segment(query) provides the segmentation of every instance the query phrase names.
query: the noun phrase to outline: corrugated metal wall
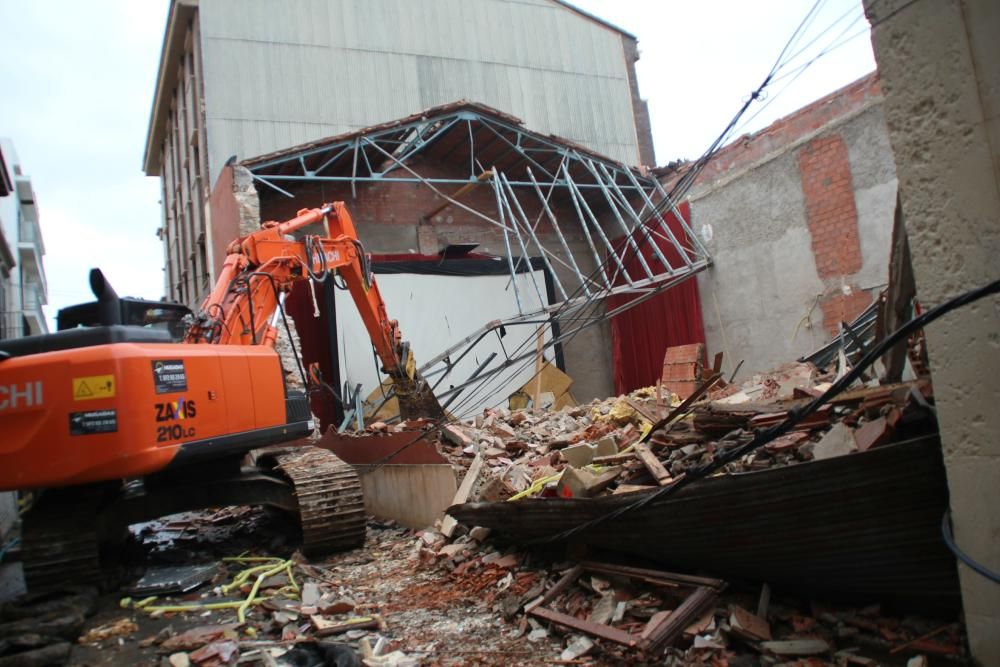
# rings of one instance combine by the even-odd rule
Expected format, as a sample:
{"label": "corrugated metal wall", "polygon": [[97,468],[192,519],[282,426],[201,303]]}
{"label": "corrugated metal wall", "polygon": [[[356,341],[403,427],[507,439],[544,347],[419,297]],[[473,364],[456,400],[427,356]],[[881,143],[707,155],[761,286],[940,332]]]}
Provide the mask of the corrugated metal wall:
{"label": "corrugated metal wall", "polygon": [[245,158],[326,136],[399,118],[431,106],[463,99],[481,102],[518,116],[532,129],[559,135],[630,164],[638,163],[638,149],[621,34],[547,0],[202,0],[199,10],[202,34],[210,171],[214,177],[231,154]]}

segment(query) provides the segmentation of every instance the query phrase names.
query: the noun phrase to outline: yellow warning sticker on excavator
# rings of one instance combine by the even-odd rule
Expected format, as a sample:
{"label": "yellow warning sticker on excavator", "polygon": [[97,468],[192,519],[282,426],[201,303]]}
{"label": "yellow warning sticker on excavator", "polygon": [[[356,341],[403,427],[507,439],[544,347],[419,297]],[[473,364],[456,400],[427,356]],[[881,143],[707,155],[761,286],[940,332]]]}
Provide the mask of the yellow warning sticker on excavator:
{"label": "yellow warning sticker on excavator", "polygon": [[85,400],[109,398],[114,397],[116,393],[115,380],[114,375],[100,375],[98,376],[92,376],[76,378],[72,380],[74,400]]}

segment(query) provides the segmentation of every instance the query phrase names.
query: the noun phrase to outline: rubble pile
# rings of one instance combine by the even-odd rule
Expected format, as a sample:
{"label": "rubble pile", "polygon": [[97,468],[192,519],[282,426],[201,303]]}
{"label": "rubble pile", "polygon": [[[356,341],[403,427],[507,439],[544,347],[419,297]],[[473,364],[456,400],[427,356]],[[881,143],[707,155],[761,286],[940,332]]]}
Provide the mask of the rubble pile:
{"label": "rubble pile", "polygon": [[[791,364],[768,374],[755,376],[740,386],[709,381],[705,386],[722,385],[704,399],[684,406],[678,396],[657,387],[644,388],[623,396],[554,411],[496,409],[444,428],[442,442],[454,463],[466,470],[477,456],[484,463],[468,500],[490,502],[528,497],[587,497],[640,491],[666,485],[683,476],[691,468],[712,463],[716,457],[751,440],[755,430],[784,421],[790,409],[801,406],[827,389],[832,379],[809,364]],[[864,387],[839,397],[797,425],[794,431],[727,465],[724,471],[737,474],[868,450],[898,439],[902,433],[918,430],[932,393],[928,381],[916,381],[897,385]]]}
{"label": "rubble pile", "polygon": [[[730,581],[642,567],[618,552],[613,563],[587,559],[575,550],[533,550],[507,542],[502,530],[460,525],[447,515],[434,527],[412,531],[390,521],[369,520],[365,548],[310,561],[294,550],[294,537],[274,514],[258,508],[226,508],[175,515],[133,529],[144,545],[147,570],[99,604],[93,591],[58,597],[31,597],[0,609],[0,666],[44,664],[146,664],[161,667],[214,667],[224,665],[440,665],[645,664],[725,666],[750,665],[853,666],[898,665],[961,664],[966,658],[962,623],[925,619],[875,604],[837,605],[806,596],[791,597],[739,576]],[[752,438],[755,430],[771,426],[824,391],[836,377],[799,362],[730,386],[715,373],[689,381],[684,399],[659,385],[586,405],[547,409],[493,410],[440,428],[440,451],[463,479],[454,503],[478,502],[513,508],[524,498],[597,498],[661,488]],[[727,465],[721,473],[749,473],[864,452],[935,430],[930,382],[918,380],[888,386],[865,385],[836,397],[785,435]],[[380,437],[402,431],[432,436],[439,428],[429,421],[415,420],[401,424],[371,423],[366,430]]]}

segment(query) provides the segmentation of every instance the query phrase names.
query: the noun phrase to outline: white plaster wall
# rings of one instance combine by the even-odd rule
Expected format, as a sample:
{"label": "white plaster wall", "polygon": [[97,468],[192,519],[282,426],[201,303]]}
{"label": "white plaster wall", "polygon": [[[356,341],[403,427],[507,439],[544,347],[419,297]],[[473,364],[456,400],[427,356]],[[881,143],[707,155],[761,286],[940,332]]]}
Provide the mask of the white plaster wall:
{"label": "white plaster wall", "polygon": [[[451,276],[408,274],[381,274],[376,277],[391,318],[398,320],[404,339],[411,343],[418,367],[475,331],[486,322],[518,315],[514,292],[505,288],[510,279],[509,275],[463,277]],[[349,294],[338,290],[335,295],[341,380],[350,382],[352,387],[360,381],[365,397],[380,385],[371,351],[371,339]],[[460,362],[450,376],[441,384],[442,388],[464,383],[492,351],[498,354],[489,367],[497,366],[504,358],[504,349],[513,356],[536,351],[536,328],[532,326],[509,326],[501,344],[495,334],[490,334]],[[534,360],[528,360],[517,364],[484,384],[482,392],[473,386],[458,397],[449,409],[462,418],[479,413],[486,407],[506,407],[506,398],[526,383],[534,375]],[[518,289],[525,313],[536,311],[541,305],[530,273],[518,274]],[[545,298],[544,272],[534,271],[534,278]],[[544,355],[551,360],[553,356],[550,348]],[[551,330],[546,328],[545,339],[550,339]],[[438,377],[429,379],[433,385]]]}

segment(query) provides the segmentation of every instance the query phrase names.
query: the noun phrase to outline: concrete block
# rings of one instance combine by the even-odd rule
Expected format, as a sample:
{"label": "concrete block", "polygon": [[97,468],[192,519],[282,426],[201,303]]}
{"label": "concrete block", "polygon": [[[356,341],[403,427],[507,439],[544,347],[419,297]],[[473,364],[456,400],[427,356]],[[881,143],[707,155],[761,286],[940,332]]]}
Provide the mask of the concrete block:
{"label": "concrete block", "polygon": [[[946,467],[950,491],[953,531],[956,544],[969,556],[986,567],[1000,572],[1000,552],[997,548],[997,538],[1000,534],[1000,513],[996,512],[994,504],[983,500],[995,496],[996,490],[1000,485],[1000,457],[968,457],[950,461]],[[959,570],[965,613],[990,616],[1000,623],[1000,586],[988,581],[961,564]]]}
{"label": "concrete block", "polygon": [[561,449],[561,454],[565,461],[571,466],[575,468],[581,468],[591,462],[595,456],[596,447],[588,443],[582,443]]}
{"label": "concrete block", "polygon": [[1000,665],[1000,643],[997,639],[1000,635],[1000,620],[994,615],[985,615],[966,612],[965,620],[971,654],[975,656],[981,665]]}
{"label": "concrete block", "polygon": [[818,460],[839,456],[851,453],[855,448],[855,444],[853,430],[839,421],[829,432],[827,432],[823,437],[815,446],[814,451],[814,458]]}
{"label": "concrete block", "polygon": [[595,457],[608,456],[614,455],[619,453],[618,447],[615,439],[611,436],[605,436],[595,443]]}

